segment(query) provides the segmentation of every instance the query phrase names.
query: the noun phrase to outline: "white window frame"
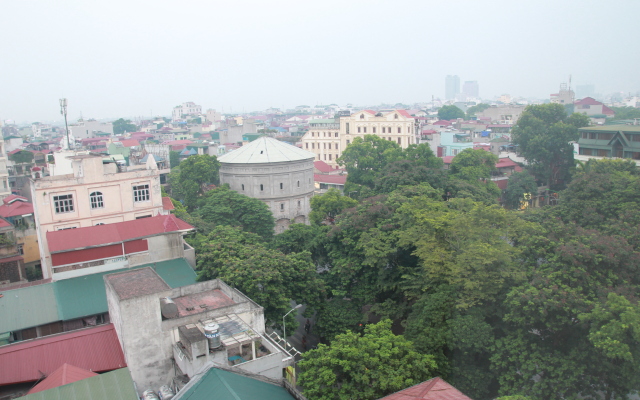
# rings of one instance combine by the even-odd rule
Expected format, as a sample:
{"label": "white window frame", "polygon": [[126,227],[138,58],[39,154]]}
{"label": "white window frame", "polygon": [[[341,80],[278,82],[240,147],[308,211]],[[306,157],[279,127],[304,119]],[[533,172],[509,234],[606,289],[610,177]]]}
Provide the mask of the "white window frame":
{"label": "white window frame", "polygon": [[65,194],[63,195],[57,195],[53,196],[55,214],[71,213],[75,211],[74,206],[73,198],[73,194]]}
{"label": "white window frame", "polygon": [[102,192],[98,191],[95,191],[90,193],[90,205],[91,209],[95,209],[104,208],[104,201]]}
{"label": "white window frame", "polygon": [[150,197],[149,184],[143,184],[141,185],[136,185],[132,187],[133,189],[133,194],[134,202],[136,203],[145,202],[150,200]]}

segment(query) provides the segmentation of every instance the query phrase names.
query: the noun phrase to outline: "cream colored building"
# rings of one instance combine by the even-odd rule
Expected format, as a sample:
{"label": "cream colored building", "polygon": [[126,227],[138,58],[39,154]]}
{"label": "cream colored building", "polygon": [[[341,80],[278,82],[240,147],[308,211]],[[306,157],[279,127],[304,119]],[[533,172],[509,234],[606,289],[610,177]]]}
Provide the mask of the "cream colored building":
{"label": "cream colored building", "polygon": [[340,154],[340,124],[338,119],[317,119],[309,121],[309,131],[301,138],[302,148],[307,151],[314,153],[316,156],[315,161],[324,161],[333,168],[339,167],[336,161]]}
{"label": "cream colored building", "polygon": [[319,120],[309,121],[309,131],[301,138],[302,149],[315,153],[317,161],[323,161],[335,168],[338,166],[336,159],[341,155],[343,150],[357,137],[363,137],[368,134],[372,134],[396,143],[403,149],[412,144],[417,144],[418,140],[415,131],[415,119],[405,110],[395,110],[384,112],[380,112],[369,110],[362,110],[340,118],[338,124],[333,120]]}
{"label": "cream colored building", "polygon": [[36,178],[31,183],[31,191],[36,219],[38,242],[41,258],[42,271],[44,279],[52,277],[51,257],[46,239],[46,232],[122,222],[169,213],[164,210],[160,184],[160,175],[153,157],[149,157],[146,165],[131,167],[118,166],[114,163],[103,163],[103,156],[92,154],[70,156],[73,174]]}

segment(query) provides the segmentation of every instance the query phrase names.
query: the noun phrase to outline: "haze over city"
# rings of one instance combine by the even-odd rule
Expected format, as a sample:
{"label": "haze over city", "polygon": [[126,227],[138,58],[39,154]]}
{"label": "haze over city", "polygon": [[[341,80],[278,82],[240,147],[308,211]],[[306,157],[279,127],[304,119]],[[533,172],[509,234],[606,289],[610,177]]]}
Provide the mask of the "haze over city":
{"label": "haze over city", "polygon": [[640,77],[636,71],[640,56],[634,45],[627,45],[640,10],[640,1],[618,1],[606,7],[603,2],[511,1],[328,1],[317,3],[284,1],[186,2],[157,1],[153,2],[113,0],[108,2],[60,1],[3,2],[0,9],[4,17],[0,28],[1,76],[0,120],[12,119],[18,123],[60,119],[58,98],[69,98],[69,117],[115,118],[126,116],[168,115],[175,105],[187,100],[226,112],[246,112],[274,107],[291,108],[301,104],[364,104],[428,102],[433,96],[444,99],[444,78],[451,73],[480,83],[480,97],[489,99],[502,94],[547,99],[571,74],[574,85],[593,84],[597,93],[636,92],[640,89]]}

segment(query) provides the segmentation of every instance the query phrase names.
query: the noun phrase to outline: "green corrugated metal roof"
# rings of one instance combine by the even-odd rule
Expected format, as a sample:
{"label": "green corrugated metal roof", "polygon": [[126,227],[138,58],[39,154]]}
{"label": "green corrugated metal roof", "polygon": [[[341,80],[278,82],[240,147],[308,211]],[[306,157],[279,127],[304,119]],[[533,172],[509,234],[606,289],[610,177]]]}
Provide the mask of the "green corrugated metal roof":
{"label": "green corrugated metal roof", "polygon": [[18,398],[22,400],[139,400],[128,368],[123,368],[54,388],[53,388]]}
{"label": "green corrugated metal roof", "polygon": [[631,125],[603,125],[601,126],[591,126],[580,128],[579,127],[579,131],[614,131],[635,132],[640,132],[640,126],[636,125],[635,126]]}
{"label": "green corrugated metal roof", "polygon": [[[62,280],[54,282],[55,288],[55,295],[61,320],[68,320],[106,312],[108,311],[103,275],[121,272],[129,269],[120,269],[111,271]],[[196,282],[196,273],[184,258],[155,263],[155,270],[171,288],[189,285]],[[133,269],[149,266],[154,267],[154,263],[133,267]]]}
{"label": "green corrugated metal roof", "polygon": [[0,333],[3,333],[28,328],[54,322],[60,320],[57,308],[53,285],[50,283],[17,289],[4,291],[0,290],[3,297],[0,298]]}
{"label": "green corrugated metal roof", "polygon": [[282,387],[271,384],[215,368],[210,368],[201,379],[183,393],[180,393],[179,400],[251,400],[255,399],[270,400],[293,400],[294,398]]}
{"label": "green corrugated metal roof", "polygon": [[[190,285],[196,283],[197,278],[197,274],[184,258],[171,260],[157,263],[155,267],[156,271],[171,288],[173,288]],[[153,266],[153,264],[147,264],[146,266]]]}

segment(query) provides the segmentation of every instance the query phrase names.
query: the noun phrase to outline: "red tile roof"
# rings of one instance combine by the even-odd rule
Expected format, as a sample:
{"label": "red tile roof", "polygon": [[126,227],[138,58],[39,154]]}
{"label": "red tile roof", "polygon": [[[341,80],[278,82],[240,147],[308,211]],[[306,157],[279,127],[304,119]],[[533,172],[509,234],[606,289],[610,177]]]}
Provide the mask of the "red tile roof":
{"label": "red tile roof", "polygon": [[409,113],[408,111],[404,110],[396,110],[398,113],[404,116],[409,118],[413,118]]}
{"label": "red tile roof", "polygon": [[57,231],[51,231],[46,234],[50,252],[52,253],[61,252],[90,247],[95,247],[124,242],[146,237],[155,236],[164,233],[191,230],[196,228],[178,218],[173,215],[156,215],[158,216],[110,224],[87,227]]}
{"label": "red tile roof", "polygon": [[575,102],[574,104],[577,105],[600,105],[604,104],[596,100],[591,97],[586,97],[582,99]]}
{"label": "red tile roof", "polygon": [[471,398],[465,395],[454,387],[439,377],[437,377],[379,399],[380,400],[462,400],[472,400]]}
{"label": "red tile roof", "polygon": [[515,167],[519,165],[518,164],[509,158],[507,157],[503,158],[500,158],[498,162],[495,166],[497,167],[495,168]]}
{"label": "red tile roof", "polygon": [[124,147],[129,147],[140,146],[140,144],[138,140],[132,139],[124,139],[119,141],[121,142]]}
{"label": "red tile roof", "polygon": [[113,324],[108,324],[92,328],[54,335],[0,347],[0,385],[12,384],[35,381],[41,379],[43,375],[48,376],[65,363],[68,363],[93,372],[103,372],[125,367],[126,363]]}
{"label": "red tile roof", "polygon": [[603,104],[602,109],[603,114],[608,115],[614,115],[615,113],[612,109],[604,105]]}
{"label": "red tile roof", "polygon": [[323,161],[314,161],[314,168],[318,170],[323,173],[333,172],[333,168]]}
{"label": "red tile roof", "polygon": [[317,182],[321,183],[338,184],[344,185],[346,183],[347,175],[330,175],[318,174],[314,174],[314,181]]}
{"label": "red tile roof", "polygon": [[34,213],[33,204],[26,201],[28,200],[22,196],[12,195],[2,200],[4,204],[0,205],[0,217],[5,218],[25,215]]}
{"label": "red tile roof", "polygon": [[444,159],[443,160],[444,164],[451,164],[452,161],[455,156],[446,156],[442,158]]}
{"label": "red tile roof", "polygon": [[172,202],[170,197],[162,197],[163,207],[163,209],[168,211],[176,209]]}
{"label": "red tile roof", "polygon": [[0,228],[8,227],[12,227],[13,225],[5,220],[0,218]]}
{"label": "red tile roof", "polygon": [[27,392],[31,394],[61,386],[97,375],[96,373],[65,363],[59,368],[53,372],[45,379]]}
{"label": "red tile roof", "polygon": [[430,125],[445,126],[450,126],[453,124],[449,121],[443,120],[439,120],[435,122]]}

